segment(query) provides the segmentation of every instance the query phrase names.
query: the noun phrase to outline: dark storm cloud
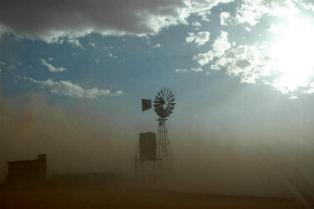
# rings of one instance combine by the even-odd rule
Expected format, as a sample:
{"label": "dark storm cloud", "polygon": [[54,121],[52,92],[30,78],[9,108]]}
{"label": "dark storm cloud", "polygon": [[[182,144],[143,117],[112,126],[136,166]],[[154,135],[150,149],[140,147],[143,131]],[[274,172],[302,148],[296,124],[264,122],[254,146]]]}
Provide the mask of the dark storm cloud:
{"label": "dark storm cloud", "polygon": [[192,13],[201,9],[208,9],[221,2],[230,2],[230,0],[202,0],[192,1],[188,0],[184,1],[180,0],[130,0],[126,1],[122,0],[60,0],[0,0],[0,24],[19,33],[33,37],[43,38],[47,40],[57,37],[67,35],[78,36],[93,32],[97,32],[105,34],[153,34],[167,26],[185,22],[187,17]]}

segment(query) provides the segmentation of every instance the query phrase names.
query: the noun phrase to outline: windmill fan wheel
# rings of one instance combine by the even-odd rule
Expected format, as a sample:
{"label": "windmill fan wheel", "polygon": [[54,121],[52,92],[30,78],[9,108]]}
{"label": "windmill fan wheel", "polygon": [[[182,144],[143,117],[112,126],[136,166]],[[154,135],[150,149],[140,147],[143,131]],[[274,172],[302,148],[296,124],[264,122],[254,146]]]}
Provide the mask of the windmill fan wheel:
{"label": "windmill fan wheel", "polygon": [[163,88],[165,89],[161,89],[158,91],[154,101],[154,109],[156,113],[159,117],[164,119],[166,118],[173,112],[175,104],[175,99],[173,93],[167,88]]}

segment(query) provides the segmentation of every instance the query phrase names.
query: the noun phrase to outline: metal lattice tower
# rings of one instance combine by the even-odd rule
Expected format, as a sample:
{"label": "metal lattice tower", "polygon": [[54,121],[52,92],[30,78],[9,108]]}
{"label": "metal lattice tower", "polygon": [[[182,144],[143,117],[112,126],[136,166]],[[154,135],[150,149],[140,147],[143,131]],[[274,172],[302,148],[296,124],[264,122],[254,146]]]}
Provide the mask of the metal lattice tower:
{"label": "metal lattice tower", "polygon": [[170,143],[168,136],[167,126],[166,121],[168,120],[164,118],[160,118],[159,120],[158,118],[158,128],[157,133],[158,153],[158,157],[162,159],[163,160],[165,165],[166,165],[171,158],[171,154]]}

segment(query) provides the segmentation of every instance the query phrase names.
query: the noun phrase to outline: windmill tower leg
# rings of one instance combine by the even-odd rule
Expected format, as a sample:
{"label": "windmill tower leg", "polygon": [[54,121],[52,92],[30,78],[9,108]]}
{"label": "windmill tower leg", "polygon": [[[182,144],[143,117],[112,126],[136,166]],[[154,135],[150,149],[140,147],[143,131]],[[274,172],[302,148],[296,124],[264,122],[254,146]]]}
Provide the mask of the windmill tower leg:
{"label": "windmill tower leg", "polygon": [[161,118],[159,119],[158,120],[158,130],[157,134],[158,152],[158,157],[162,159],[164,167],[167,167],[171,158],[171,154],[170,143],[169,141],[167,128],[166,121],[168,119]]}

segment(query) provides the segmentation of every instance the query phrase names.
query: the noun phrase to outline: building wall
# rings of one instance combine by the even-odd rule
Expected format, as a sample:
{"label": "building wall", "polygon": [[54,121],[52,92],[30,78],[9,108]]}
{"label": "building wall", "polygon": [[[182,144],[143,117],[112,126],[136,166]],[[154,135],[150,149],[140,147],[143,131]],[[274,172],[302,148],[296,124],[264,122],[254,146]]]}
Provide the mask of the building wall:
{"label": "building wall", "polygon": [[44,181],[46,178],[47,169],[46,156],[44,155],[38,155],[38,159],[32,160],[14,161],[8,162],[7,182],[12,183],[27,183]]}

